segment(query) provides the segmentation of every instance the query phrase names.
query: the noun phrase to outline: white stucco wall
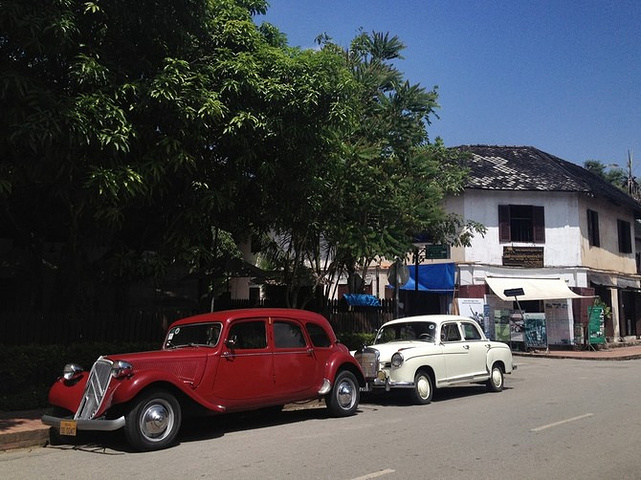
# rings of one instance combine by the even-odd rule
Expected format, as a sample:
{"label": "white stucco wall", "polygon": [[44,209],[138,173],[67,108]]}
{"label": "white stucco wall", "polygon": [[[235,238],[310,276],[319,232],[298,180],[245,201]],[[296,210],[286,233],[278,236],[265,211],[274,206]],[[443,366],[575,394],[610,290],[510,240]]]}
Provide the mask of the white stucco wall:
{"label": "white stucco wall", "polygon": [[[470,248],[452,248],[452,259],[457,262],[478,263],[489,265],[502,265],[503,246],[544,246],[544,267],[572,267],[581,265],[581,229],[579,223],[579,204],[577,196],[572,194],[549,192],[523,192],[466,190],[462,196],[446,199],[446,210],[461,214],[465,219],[474,220],[483,224],[488,228],[484,237],[476,236]],[[545,219],[545,244],[515,242],[507,243],[499,243],[498,206],[501,204],[526,205],[543,206]]]}

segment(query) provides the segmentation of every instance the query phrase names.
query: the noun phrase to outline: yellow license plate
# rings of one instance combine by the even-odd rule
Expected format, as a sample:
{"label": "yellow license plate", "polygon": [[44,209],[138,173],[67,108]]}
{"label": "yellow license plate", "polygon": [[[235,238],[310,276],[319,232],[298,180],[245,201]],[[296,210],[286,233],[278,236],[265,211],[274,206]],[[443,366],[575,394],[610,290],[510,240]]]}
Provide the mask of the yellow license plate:
{"label": "yellow license plate", "polygon": [[60,434],[68,436],[76,436],[77,432],[77,422],[73,420],[61,420],[60,425]]}

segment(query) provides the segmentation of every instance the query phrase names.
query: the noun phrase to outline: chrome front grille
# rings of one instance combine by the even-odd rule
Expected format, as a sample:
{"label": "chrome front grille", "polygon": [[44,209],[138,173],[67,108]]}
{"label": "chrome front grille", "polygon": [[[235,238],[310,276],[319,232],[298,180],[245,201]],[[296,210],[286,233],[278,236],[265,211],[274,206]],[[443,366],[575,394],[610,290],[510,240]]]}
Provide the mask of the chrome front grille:
{"label": "chrome front grille", "polygon": [[100,356],[93,366],[90,372],[85,389],[82,400],[75,415],[74,419],[92,419],[100,407],[103,401],[111,378],[112,362]]}
{"label": "chrome front grille", "polygon": [[354,354],[355,359],[359,362],[363,370],[364,374],[367,379],[375,378],[379,369],[379,354],[378,350],[370,348],[365,348],[358,351]]}

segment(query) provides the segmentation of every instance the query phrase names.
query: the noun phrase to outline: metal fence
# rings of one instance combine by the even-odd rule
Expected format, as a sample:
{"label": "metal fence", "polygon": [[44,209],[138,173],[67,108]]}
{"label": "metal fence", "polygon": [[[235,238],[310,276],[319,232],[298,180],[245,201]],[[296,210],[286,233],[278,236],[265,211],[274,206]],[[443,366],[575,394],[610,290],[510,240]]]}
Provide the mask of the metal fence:
{"label": "metal fence", "polygon": [[[71,319],[65,315],[28,312],[0,312],[0,344],[9,345],[18,345],[37,344],[44,345],[81,343],[88,342],[156,342],[160,344],[169,325],[175,320],[203,312],[196,311],[173,310],[158,312],[143,311],[120,313],[96,313],[81,320]],[[350,307],[341,301],[331,301],[321,313],[328,319],[337,334],[357,332],[374,332],[383,322],[393,319],[394,309],[394,300],[381,300],[381,307]],[[229,300],[225,302],[217,302],[216,310],[275,306],[261,301],[249,300]]]}

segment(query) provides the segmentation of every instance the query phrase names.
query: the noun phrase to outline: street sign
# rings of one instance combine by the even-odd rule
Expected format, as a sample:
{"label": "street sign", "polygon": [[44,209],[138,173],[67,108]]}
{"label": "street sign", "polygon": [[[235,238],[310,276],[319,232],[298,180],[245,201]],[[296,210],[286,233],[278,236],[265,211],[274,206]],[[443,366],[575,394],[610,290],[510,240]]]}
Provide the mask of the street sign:
{"label": "street sign", "polygon": [[403,287],[408,281],[410,276],[408,267],[406,265],[396,262],[391,265],[388,271],[388,282],[393,286]]}
{"label": "street sign", "polygon": [[523,296],[524,292],[523,288],[516,288],[512,289],[505,289],[503,293],[506,297],[510,297]]}

